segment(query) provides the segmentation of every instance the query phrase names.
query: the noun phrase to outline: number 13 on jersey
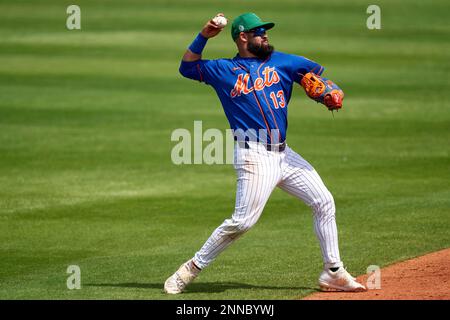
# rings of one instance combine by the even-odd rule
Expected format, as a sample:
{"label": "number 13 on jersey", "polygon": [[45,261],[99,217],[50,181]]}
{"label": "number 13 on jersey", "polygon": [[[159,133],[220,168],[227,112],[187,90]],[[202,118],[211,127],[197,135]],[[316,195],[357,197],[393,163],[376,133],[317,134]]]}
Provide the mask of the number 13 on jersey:
{"label": "number 13 on jersey", "polygon": [[275,108],[276,109],[280,108],[284,108],[286,104],[285,105],[284,93],[283,95],[283,90],[279,90],[276,94],[272,91],[270,94],[270,97],[272,101]]}

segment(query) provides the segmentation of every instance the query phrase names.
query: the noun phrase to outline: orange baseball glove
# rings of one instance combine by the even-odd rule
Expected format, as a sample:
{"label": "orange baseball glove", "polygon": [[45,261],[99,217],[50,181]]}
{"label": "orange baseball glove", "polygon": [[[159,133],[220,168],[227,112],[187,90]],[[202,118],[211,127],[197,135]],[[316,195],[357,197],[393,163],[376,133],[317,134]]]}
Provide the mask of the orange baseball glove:
{"label": "orange baseball glove", "polygon": [[300,84],[304,89],[307,95],[312,99],[325,105],[330,111],[337,110],[342,108],[342,102],[344,98],[344,94],[342,90],[334,83],[330,80],[323,78],[316,74],[309,72],[303,76]]}

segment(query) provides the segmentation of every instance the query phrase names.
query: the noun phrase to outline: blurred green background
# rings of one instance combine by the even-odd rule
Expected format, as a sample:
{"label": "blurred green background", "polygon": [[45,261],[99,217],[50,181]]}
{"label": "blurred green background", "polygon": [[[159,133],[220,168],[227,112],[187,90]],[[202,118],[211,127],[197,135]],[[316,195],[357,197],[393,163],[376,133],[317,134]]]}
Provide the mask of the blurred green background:
{"label": "blurred green background", "polygon": [[[382,266],[450,246],[450,145],[450,112],[449,93],[450,27],[448,21],[449,1],[329,1],[319,4],[308,1],[198,1],[33,1],[1,0],[0,13],[0,299],[297,299],[315,291],[322,264],[309,207],[278,190],[274,192],[258,224],[217,259],[182,296],[165,296],[162,290],[164,280],[196,252],[216,227],[233,213],[236,176],[231,165],[174,165],[171,161],[171,132],[177,128],[193,129],[194,120],[203,120],[203,128],[228,129],[228,123],[213,89],[178,74],[180,57],[207,20],[222,11],[230,20],[249,10],[277,25],[268,35],[275,49],[308,57],[327,67],[325,76],[336,81],[346,93],[343,110],[333,116],[324,108],[307,98],[301,88],[295,88],[289,110],[288,144],[314,165],[335,197],[342,258],[353,275],[363,274],[371,264]],[[210,40],[203,54],[206,59],[235,56],[236,52],[227,27],[218,37]],[[81,30],[66,30],[67,8],[72,3],[81,7]],[[367,8],[371,4],[380,5],[382,30],[366,29]],[[81,290],[67,290],[67,266],[78,265],[81,269]]]}

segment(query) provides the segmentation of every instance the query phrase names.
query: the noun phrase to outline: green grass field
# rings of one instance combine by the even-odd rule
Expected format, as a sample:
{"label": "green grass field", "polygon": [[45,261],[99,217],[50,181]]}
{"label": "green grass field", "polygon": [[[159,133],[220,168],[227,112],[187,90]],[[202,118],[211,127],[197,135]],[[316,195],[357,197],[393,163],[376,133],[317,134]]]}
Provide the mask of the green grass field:
{"label": "green grass field", "polygon": [[[375,1],[381,8],[382,30],[367,30],[366,25],[368,1],[332,1],[319,5],[306,1],[188,1],[139,0],[121,1],[75,1],[81,8],[81,30],[66,30],[68,1],[0,1],[0,299],[297,299],[314,292],[322,264],[319,247],[314,234],[310,208],[279,190],[274,192],[258,224],[207,268],[185,294],[175,297],[162,294],[164,280],[197,251],[215,228],[233,213],[236,176],[232,165],[174,165],[171,161],[171,132],[178,127],[192,130],[194,121],[202,119],[204,128],[228,129],[228,123],[213,89],[178,74],[179,59],[205,21],[219,11],[231,18],[249,10],[278,25],[268,34],[276,49],[309,57],[327,67],[325,75],[338,83],[346,93],[343,110],[333,116],[324,108],[308,99],[301,88],[295,88],[289,110],[288,144],[314,165],[335,197],[342,258],[353,275],[363,274],[371,264],[382,266],[450,246],[450,76],[450,27],[448,23],[449,1]],[[227,30],[208,43],[204,58],[232,57],[237,52]],[[67,290],[67,266],[78,265],[81,269],[81,290]]]}

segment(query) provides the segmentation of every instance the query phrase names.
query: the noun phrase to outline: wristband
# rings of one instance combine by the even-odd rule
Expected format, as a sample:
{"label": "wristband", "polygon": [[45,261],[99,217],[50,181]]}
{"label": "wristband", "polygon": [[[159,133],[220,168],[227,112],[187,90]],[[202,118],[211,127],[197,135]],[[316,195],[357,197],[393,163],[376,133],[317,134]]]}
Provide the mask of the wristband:
{"label": "wristband", "polygon": [[189,50],[196,54],[201,55],[202,52],[205,46],[208,39],[204,37],[200,32],[189,47]]}

